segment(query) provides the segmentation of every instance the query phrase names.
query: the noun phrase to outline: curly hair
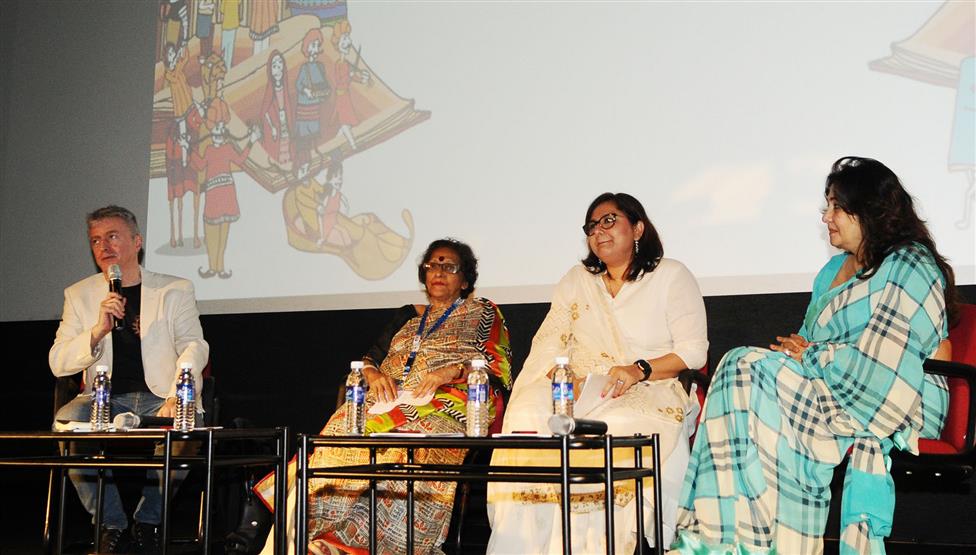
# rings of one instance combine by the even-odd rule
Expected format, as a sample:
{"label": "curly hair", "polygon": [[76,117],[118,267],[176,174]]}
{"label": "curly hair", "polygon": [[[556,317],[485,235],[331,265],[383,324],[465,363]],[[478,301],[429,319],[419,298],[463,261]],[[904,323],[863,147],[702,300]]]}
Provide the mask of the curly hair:
{"label": "curly hair", "polygon": [[474,291],[478,273],[477,267],[478,261],[469,245],[453,238],[444,238],[432,241],[425,251],[418,265],[418,279],[421,284],[426,284],[426,270],[424,266],[434,251],[440,248],[446,248],[451,250],[459,257],[460,271],[467,286],[462,289],[460,294],[461,298],[466,298]]}
{"label": "curly hair", "polygon": [[[626,281],[636,281],[644,274],[654,270],[663,256],[663,245],[656,229],[651,222],[642,204],[634,197],[626,193],[614,193],[606,192],[595,198],[590,204],[586,212],[584,223],[590,222],[593,218],[593,211],[601,204],[605,202],[612,202],[627,218],[632,226],[639,222],[643,222],[644,228],[643,234],[638,241],[639,248],[634,254],[625,276]],[[588,246],[588,254],[581,262],[591,274],[599,274],[606,271],[606,266]]]}
{"label": "curly hair", "polygon": [[896,174],[882,163],[874,159],[850,156],[845,156],[834,162],[826,179],[824,193],[825,197],[833,193],[836,205],[845,212],[857,217],[861,227],[862,241],[859,255],[864,268],[860,275],[866,278],[874,275],[886,257],[900,248],[916,243],[922,245],[931,253],[945,280],[945,300],[950,323],[954,323],[957,315],[957,294],[955,286],[953,269],[937,249],[925,222],[917,215],[912,197],[905,189]]}

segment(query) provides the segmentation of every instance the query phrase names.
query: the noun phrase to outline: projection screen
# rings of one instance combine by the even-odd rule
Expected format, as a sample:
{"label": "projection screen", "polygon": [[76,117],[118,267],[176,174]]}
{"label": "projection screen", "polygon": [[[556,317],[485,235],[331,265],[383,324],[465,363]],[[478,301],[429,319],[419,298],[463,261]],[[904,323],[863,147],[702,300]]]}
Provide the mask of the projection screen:
{"label": "projection screen", "polygon": [[415,265],[429,241],[446,235],[470,243],[480,260],[478,293],[500,303],[548,301],[551,286],[587,252],[580,226],[589,201],[603,191],[628,191],[643,202],[663,239],[666,254],[691,268],[706,295],[804,291],[832,251],[820,218],[825,177],[832,161],[847,154],[878,158],[901,176],[962,285],[976,283],[973,191],[976,145],[974,138],[974,3],[780,2],[776,3],[450,2],[271,2],[232,13],[201,14],[195,3],[160,20],[154,76],[152,144],[146,236],[147,268],[193,279],[204,313],[392,306],[421,299]]}

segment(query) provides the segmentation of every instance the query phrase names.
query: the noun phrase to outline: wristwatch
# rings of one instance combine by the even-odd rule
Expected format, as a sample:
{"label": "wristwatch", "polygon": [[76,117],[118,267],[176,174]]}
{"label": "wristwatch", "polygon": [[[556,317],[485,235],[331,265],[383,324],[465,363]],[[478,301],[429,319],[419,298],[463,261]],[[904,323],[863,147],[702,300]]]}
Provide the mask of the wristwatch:
{"label": "wristwatch", "polygon": [[642,380],[647,380],[651,376],[653,369],[650,363],[643,359],[639,359],[632,363],[638,367],[641,370],[643,374]]}

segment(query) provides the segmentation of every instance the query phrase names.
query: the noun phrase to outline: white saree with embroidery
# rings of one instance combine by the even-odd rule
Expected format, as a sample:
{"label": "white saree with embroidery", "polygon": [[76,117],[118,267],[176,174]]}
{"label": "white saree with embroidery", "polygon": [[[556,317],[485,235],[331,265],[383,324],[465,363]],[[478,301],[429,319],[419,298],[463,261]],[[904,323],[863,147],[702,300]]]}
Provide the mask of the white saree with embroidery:
{"label": "white saree with embroidery", "polygon": [[[655,270],[636,281],[626,283],[614,298],[607,293],[600,275],[589,274],[583,266],[573,267],[556,287],[548,315],[533,340],[530,354],[516,381],[505,415],[503,430],[548,432],[547,420],[552,413],[551,386],[547,376],[556,356],[567,355],[576,375],[605,374],[613,366],[630,364],[637,359],[654,359],[674,352],[692,369],[705,365],[707,354],[706,322],[704,306],[698,285],[691,273],[678,261],[663,259]],[[675,378],[637,383],[621,396],[602,403],[584,418],[606,421],[612,436],[660,433],[661,443],[664,532],[665,546],[673,536],[677,499],[688,461],[689,442],[698,408],[697,398],[687,395]],[[496,554],[563,553],[559,484],[492,483],[488,484],[488,510],[492,533],[487,552]],[[571,532],[574,553],[605,553],[604,485],[572,485],[571,490]],[[634,482],[621,482],[614,489],[615,546],[618,553],[632,553],[637,542]],[[491,464],[506,466],[559,466],[559,451],[527,450],[495,450]],[[578,451],[570,461],[575,466],[603,466],[602,451]],[[645,535],[653,545],[653,496],[644,489]],[[633,466],[633,449],[616,449],[613,457],[616,466]],[[644,466],[651,466],[651,453],[645,452]]]}

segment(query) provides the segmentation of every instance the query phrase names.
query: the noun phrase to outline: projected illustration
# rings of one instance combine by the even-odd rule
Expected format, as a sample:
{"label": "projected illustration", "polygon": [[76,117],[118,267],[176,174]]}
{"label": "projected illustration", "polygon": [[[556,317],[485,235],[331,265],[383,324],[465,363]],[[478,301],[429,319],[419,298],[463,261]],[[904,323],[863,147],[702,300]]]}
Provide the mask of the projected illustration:
{"label": "projected illustration", "polygon": [[968,182],[962,198],[962,214],[955,226],[960,229],[972,228],[976,201],[976,24],[976,4],[968,2],[945,2],[911,37],[891,44],[892,56],[869,63],[870,68],[935,85],[954,88],[956,93],[948,157],[948,171],[963,172]]}
{"label": "projected illustration", "polygon": [[150,207],[167,203],[170,237],[153,252],[165,256],[201,256],[198,278],[233,278],[234,222],[247,217],[245,203],[238,203],[242,174],[266,192],[268,203],[282,203],[281,221],[261,223],[280,239],[283,248],[341,258],[360,278],[375,280],[387,277],[400,266],[414,242],[414,220],[406,207],[400,213],[401,222],[384,223],[375,213],[361,210],[351,214],[346,184],[375,196],[380,192],[344,173],[349,160],[429,118],[431,112],[415,110],[413,100],[400,97],[367,65],[362,44],[357,44],[345,0],[162,0],[159,5],[159,27],[155,68],[150,173]]}

